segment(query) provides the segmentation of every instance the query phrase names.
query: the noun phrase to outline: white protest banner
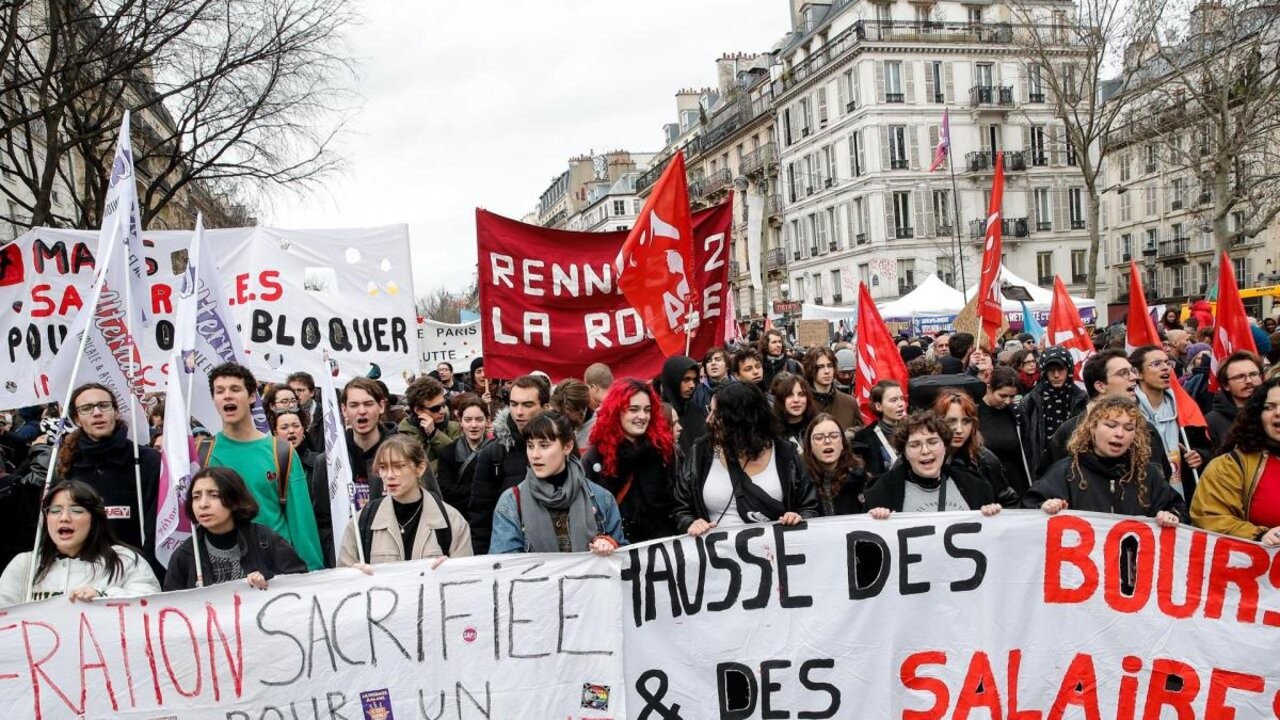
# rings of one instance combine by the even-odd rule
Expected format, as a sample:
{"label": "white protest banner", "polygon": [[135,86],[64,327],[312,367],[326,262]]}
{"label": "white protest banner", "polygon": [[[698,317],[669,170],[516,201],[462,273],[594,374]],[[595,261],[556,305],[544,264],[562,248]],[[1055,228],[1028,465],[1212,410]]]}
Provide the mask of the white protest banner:
{"label": "white protest banner", "polygon": [[[377,373],[394,393],[403,391],[403,373],[417,373],[419,353],[414,336],[413,288],[407,228],[398,224],[382,228],[306,231],[248,228],[206,230],[204,236],[234,322],[244,342],[247,366],[261,379],[280,381],[291,371],[306,370],[314,376],[322,370],[321,350],[328,350],[339,367],[339,381]],[[35,228],[0,250],[0,341],[0,406],[13,407],[43,402],[62,390],[48,372],[55,352],[62,347],[71,321],[89,300],[98,238],[97,232]],[[146,306],[151,322],[137,342],[142,356],[141,380],[145,391],[162,391],[170,353],[175,345],[174,317],[192,235],[190,231],[143,232],[150,295],[134,300]]]}
{"label": "white protest banner", "polygon": [[185,720],[260,720],[270,718],[595,718],[626,718],[617,563],[588,554],[453,559],[433,571],[429,560],[377,566],[370,577],[354,569],[273,578],[269,590],[257,591],[240,582],[140,599],[111,599],[72,604],[64,598],[9,609],[0,620],[0,710],[10,718],[181,718]]}
{"label": "white protest banner", "polygon": [[1007,511],[992,519],[969,513],[894,515],[889,521],[830,517],[789,528],[778,525],[714,530],[697,539],[683,537],[623,550],[624,618],[630,717],[738,720],[761,718],[867,718],[1020,720],[1250,718],[1280,718],[1280,664],[1275,661],[1280,631],[1280,555],[1256,543],[1187,529],[1161,529],[1142,518]]}
{"label": "white protest banner", "polygon": [[459,324],[443,323],[424,318],[419,320],[418,329],[419,344],[421,352],[420,364],[422,372],[434,371],[438,363],[445,361],[452,363],[456,372],[465,372],[468,368],[470,360],[482,354],[482,338],[479,320]]}
{"label": "white protest banner", "polygon": [[[344,535],[356,510],[356,489],[351,470],[349,448],[344,429],[343,415],[339,406],[339,395],[333,383],[333,373],[327,369],[319,377],[322,419],[324,433],[325,455],[333,546],[333,558],[340,558]],[[327,352],[324,357],[328,361]]]}
{"label": "white protest banner", "polygon": [[[157,494],[159,498],[156,522],[155,554],[161,564],[166,566],[173,553],[191,533],[191,523],[184,510],[191,478],[199,468],[192,434],[183,385],[188,376],[181,372],[171,372],[167,379],[163,421],[162,456],[162,470]],[[170,366],[181,366],[182,361],[175,350],[171,357]],[[204,388],[198,388],[201,395],[208,396]]]}

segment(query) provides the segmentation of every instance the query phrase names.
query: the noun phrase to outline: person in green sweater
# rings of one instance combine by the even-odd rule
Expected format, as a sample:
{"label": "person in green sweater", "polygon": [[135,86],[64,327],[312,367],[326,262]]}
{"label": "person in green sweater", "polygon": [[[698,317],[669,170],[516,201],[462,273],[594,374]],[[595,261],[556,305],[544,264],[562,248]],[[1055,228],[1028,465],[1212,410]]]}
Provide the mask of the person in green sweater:
{"label": "person in green sweater", "polygon": [[427,451],[427,458],[433,475],[437,472],[439,455],[448,450],[461,435],[461,423],[449,419],[445,387],[441,382],[430,376],[425,376],[414,381],[406,390],[405,397],[410,413],[398,426],[398,432],[417,439]]}
{"label": "person in green sweater", "polygon": [[[299,458],[289,444],[257,430],[252,414],[257,385],[251,371],[236,363],[223,363],[210,372],[210,388],[214,403],[223,423],[223,430],[216,435],[208,449],[202,447],[200,455],[207,458],[206,467],[231,467],[241,475],[260,508],[253,521],[271,529],[288,541],[311,571],[323,569],[324,565],[318,530],[311,504],[307,478]],[[280,464],[277,456],[288,458],[289,469],[287,486],[282,493],[279,482]]]}

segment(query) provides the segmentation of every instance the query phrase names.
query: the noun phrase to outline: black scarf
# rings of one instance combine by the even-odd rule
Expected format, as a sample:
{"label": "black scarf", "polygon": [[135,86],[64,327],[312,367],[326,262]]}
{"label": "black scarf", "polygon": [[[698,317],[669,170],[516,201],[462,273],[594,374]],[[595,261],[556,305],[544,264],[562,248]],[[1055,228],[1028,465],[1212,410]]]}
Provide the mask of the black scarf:
{"label": "black scarf", "polygon": [[132,463],[133,456],[128,435],[128,428],[122,423],[118,423],[111,435],[101,439],[91,438],[84,430],[80,431],[73,466],[119,465]]}
{"label": "black scarf", "polygon": [[1044,402],[1044,438],[1050,438],[1063,423],[1071,417],[1071,410],[1073,394],[1069,379],[1062,387],[1055,388],[1045,382],[1042,395]]}

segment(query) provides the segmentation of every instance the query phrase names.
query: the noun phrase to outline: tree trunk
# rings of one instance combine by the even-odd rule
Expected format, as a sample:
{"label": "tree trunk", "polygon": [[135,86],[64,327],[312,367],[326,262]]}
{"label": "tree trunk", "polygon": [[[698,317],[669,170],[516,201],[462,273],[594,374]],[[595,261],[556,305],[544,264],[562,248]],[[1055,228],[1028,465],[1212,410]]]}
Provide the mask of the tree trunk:
{"label": "tree trunk", "polygon": [[1086,176],[1086,191],[1088,195],[1088,217],[1089,241],[1086,297],[1095,299],[1097,288],[1097,278],[1099,270],[1101,239],[1100,217],[1101,213],[1101,200],[1095,189],[1095,185]]}

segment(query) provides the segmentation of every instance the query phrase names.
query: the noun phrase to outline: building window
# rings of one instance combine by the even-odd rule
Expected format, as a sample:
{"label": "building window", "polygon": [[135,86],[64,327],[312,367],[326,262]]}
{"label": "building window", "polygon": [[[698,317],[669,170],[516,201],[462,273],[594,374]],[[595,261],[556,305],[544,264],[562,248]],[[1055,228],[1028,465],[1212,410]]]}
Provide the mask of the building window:
{"label": "building window", "polygon": [[936,229],[936,234],[941,235],[948,235],[952,234],[952,217],[950,209],[950,202],[949,191],[943,190],[935,190],[932,194],[933,211],[935,218]]}
{"label": "building window", "polygon": [[1068,133],[1065,138],[1066,152],[1066,157],[1067,165],[1072,166],[1076,166],[1078,163],[1075,147]]}
{"label": "building window", "polygon": [[1076,187],[1068,189],[1068,197],[1071,227],[1076,230],[1085,229],[1086,223],[1084,215],[1083,200],[1083,192],[1081,188]]}
{"label": "building window", "polygon": [[954,258],[950,256],[940,256],[935,259],[936,274],[938,278],[948,285],[955,286],[955,281]]}
{"label": "building window", "polygon": [[1122,261],[1129,261],[1133,259],[1133,253],[1132,234],[1126,233],[1121,235],[1121,253]]}
{"label": "building window", "polygon": [[1034,207],[1036,215],[1037,224],[1036,231],[1052,231],[1052,208],[1050,196],[1050,190],[1047,188],[1036,188],[1034,191]]}
{"label": "building window", "polygon": [[1157,247],[1158,241],[1158,230],[1155,228],[1148,228],[1145,232],[1146,239],[1145,240],[1144,250],[1150,250],[1154,251]]}
{"label": "building window", "polygon": [[1028,94],[1029,102],[1034,103],[1041,103],[1045,102],[1045,98],[1043,86],[1042,67],[1036,64],[1032,64],[1027,67],[1028,85]]}
{"label": "building window", "polygon": [[1120,222],[1131,222],[1131,202],[1129,193],[1124,193],[1119,195]]}
{"label": "building window", "polygon": [[[818,218],[817,214],[810,214],[807,218],[807,239],[809,243],[809,256],[816,256],[819,251],[819,236],[820,232]],[[825,253],[825,246],[820,249]]]}
{"label": "building window", "polygon": [[829,250],[834,251],[840,246],[840,238],[838,218],[835,207],[830,207],[825,210],[824,221],[824,240]]}
{"label": "building window", "polygon": [[615,216],[626,215],[625,200],[613,200],[613,213]]}
{"label": "building window", "polygon": [[1045,251],[1036,253],[1038,283],[1042,286],[1052,284],[1054,275],[1053,266],[1053,255],[1052,251]]}
{"label": "building window", "polygon": [[994,82],[993,80],[994,72],[992,63],[977,63],[975,69],[975,85],[984,88],[991,88]]}
{"label": "building window", "polygon": [[888,3],[875,3],[875,15],[877,23],[883,27],[890,27],[892,24],[892,5]]}
{"label": "building window", "polygon": [[863,198],[859,197],[854,199],[851,208],[850,228],[852,233],[855,244],[863,244],[867,243],[866,226],[864,215],[865,210]]}
{"label": "building window", "polygon": [[1158,166],[1158,152],[1155,144],[1147,144],[1145,148],[1146,157],[1145,170],[1148,173],[1155,172]]}
{"label": "building window", "polygon": [[1184,205],[1184,194],[1185,184],[1183,178],[1176,178],[1172,180],[1170,191],[1171,197],[1171,210],[1175,211],[1183,209]]}
{"label": "building window", "polygon": [[822,304],[824,300],[823,283],[823,279],[821,273],[815,273],[812,275],[813,293],[813,301],[818,304]]}
{"label": "building window", "polygon": [[895,238],[910,238],[914,236],[914,232],[911,223],[910,192],[898,191],[893,193],[893,203]]}
{"label": "building window", "polygon": [[787,176],[788,198],[791,203],[796,202],[797,196],[797,183],[795,162],[787,164]]}
{"label": "building window", "polygon": [[805,137],[810,134],[812,126],[812,115],[810,105],[808,98],[802,98],[799,102],[798,106],[801,117],[801,136]]}
{"label": "building window", "polygon": [[899,294],[905,294],[916,287],[915,274],[915,259],[899,259],[897,263]]}
{"label": "building window", "polygon": [[644,201],[640,199],[634,199],[633,202],[633,210],[632,214],[638,215],[642,212],[643,206]]}
{"label": "building window", "polygon": [[968,22],[973,25],[977,25],[983,23],[983,7],[976,5],[966,6]]}
{"label": "building window", "polygon": [[835,184],[836,178],[835,152],[833,146],[827,145],[821,149],[821,155],[822,173],[824,177],[824,187],[830,187]]}
{"label": "building window", "polygon": [[792,126],[791,119],[791,108],[788,107],[783,110],[782,116],[783,134],[785,145],[789,146],[793,144]]}
{"label": "building window", "polygon": [[889,144],[890,169],[895,170],[907,169],[909,165],[907,155],[906,126],[888,126]]}
{"label": "building window", "polygon": [[850,157],[852,176],[857,177],[863,175],[866,171],[865,148],[862,137],[862,131],[858,130],[851,134],[850,139]]}
{"label": "building window", "polygon": [[884,63],[884,70],[885,90],[886,94],[885,101],[889,103],[901,103],[905,102],[905,96],[903,92],[902,73],[902,63],[899,61],[888,61]]}
{"label": "building window", "polygon": [[1157,205],[1157,195],[1156,188],[1154,186],[1145,188],[1145,213],[1147,218],[1152,218],[1158,216]]}
{"label": "building window", "polygon": [[1076,249],[1071,251],[1071,262],[1072,284],[1078,284],[1087,282],[1087,250],[1081,249]]}
{"label": "building window", "polygon": [[934,92],[932,102],[938,104],[942,104],[946,103],[944,70],[942,61],[934,61],[929,64],[927,70],[931,75]]}
{"label": "building window", "polygon": [[1030,131],[1030,145],[1031,161],[1033,166],[1043,167],[1048,165],[1048,157],[1046,151],[1046,131],[1044,126],[1031,126]]}
{"label": "building window", "polygon": [[1130,155],[1127,153],[1123,153],[1120,157],[1118,161],[1120,172],[1120,181],[1125,182],[1129,181],[1131,177],[1130,160]]}
{"label": "building window", "polygon": [[827,93],[825,87],[819,87],[816,94],[817,102],[817,112],[819,127],[825,127],[828,120]]}

